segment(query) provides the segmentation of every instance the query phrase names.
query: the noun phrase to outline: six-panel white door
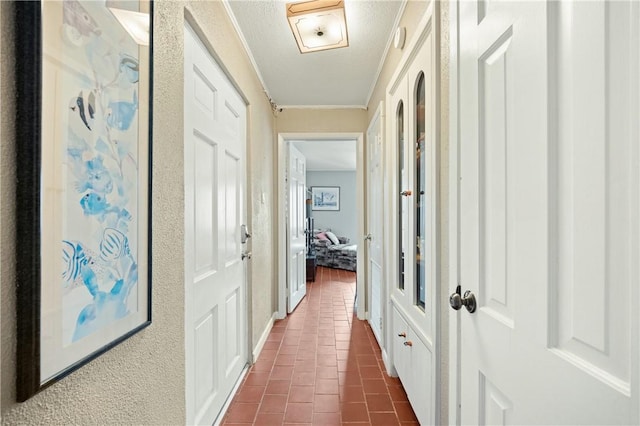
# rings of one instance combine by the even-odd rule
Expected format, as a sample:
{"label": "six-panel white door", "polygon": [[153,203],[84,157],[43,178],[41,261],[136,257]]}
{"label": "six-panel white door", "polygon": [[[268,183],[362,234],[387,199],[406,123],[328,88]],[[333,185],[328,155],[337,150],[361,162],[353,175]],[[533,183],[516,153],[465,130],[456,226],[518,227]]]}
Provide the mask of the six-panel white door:
{"label": "six-panel white door", "polygon": [[306,223],[305,219],[306,213],[306,160],[303,154],[289,142],[289,167],[288,171],[289,205],[288,212],[289,224],[288,241],[289,245],[288,254],[288,313],[292,312],[306,294]]}
{"label": "six-panel white door", "polygon": [[477,298],[478,310],[473,314],[460,310],[461,334],[460,404],[462,424],[639,424],[639,263],[639,99],[640,5],[636,2],[541,2],[461,1],[460,8],[459,114],[460,118],[460,275],[462,290],[471,290]]}
{"label": "six-panel white door", "polygon": [[245,269],[242,260],[241,226],[246,219],[244,198],[245,178],[245,147],[246,105],[190,27],[185,26],[184,146],[185,188],[185,341],[187,424],[213,424],[248,361],[246,316]]}

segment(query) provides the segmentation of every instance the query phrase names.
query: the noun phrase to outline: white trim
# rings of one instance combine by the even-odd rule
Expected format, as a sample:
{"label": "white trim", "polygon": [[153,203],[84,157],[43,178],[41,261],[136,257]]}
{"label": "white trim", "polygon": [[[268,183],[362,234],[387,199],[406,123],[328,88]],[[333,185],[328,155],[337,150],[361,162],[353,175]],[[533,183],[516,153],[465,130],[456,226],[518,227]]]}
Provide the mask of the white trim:
{"label": "white trim", "polygon": [[356,109],[367,110],[367,105],[278,105],[278,109]]}
{"label": "white trim", "polygon": [[252,351],[252,362],[255,363],[263,349],[269,335],[273,327],[277,314],[275,311],[267,322],[259,339]]}
{"label": "white trim", "polygon": [[358,297],[357,316],[360,320],[365,319],[365,308],[364,304],[365,282],[363,254],[364,230],[364,222],[361,217],[365,210],[364,197],[364,173],[365,169],[364,152],[364,133],[360,132],[328,133],[308,132],[310,133],[278,133],[276,159],[277,157],[277,209],[276,214],[278,226],[276,233],[278,237],[277,245],[278,249],[277,258],[278,294],[277,319],[284,319],[287,315],[287,267],[286,260],[287,256],[286,237],[286,220],[285,215],[286,209],[285,205],[286,193],[285,171],[286,165],[286,142],[293,140],[297,141],[316,140],[356,140],[356,185],[358,189],[356,198],[357,220],[357,290]]}
{"label": "white trim", "polygon": [[271,99],[269,91],[265,83],[261,73],[250,48],[246,40],[239,24],[231,8],[228,0],[222,0],[222,3],[236,33],[247,55],[258,78],[267,97]]}
{"label": "white trim", "polygon": [[[449,292],[454,293],[459,280],[459,264],[460,258],[459,243],[459,129],[458,108],[459,102],[458,95],[459,77],[458,73],[459,51],[459,2],[455,0],[449,3],[449,38],[450,42],[449,63],[449,177]],[[449,310],[449,379],[448,424],[457,426],[461,425],[460,406],[460,318],[460,311]]]}
{"label": "white trim", "polygon": [[379,79],[385,63],[390,48],[393,43],[395,36],[395,30],[399,25],[402,17],[407,6],[408,0],[402,0],[401,4],[395,19],[392,27],[394,31],[392,31],[388,39],[374,78],[370,87],[366,100],[365,105],[369,105],[372,96]]}

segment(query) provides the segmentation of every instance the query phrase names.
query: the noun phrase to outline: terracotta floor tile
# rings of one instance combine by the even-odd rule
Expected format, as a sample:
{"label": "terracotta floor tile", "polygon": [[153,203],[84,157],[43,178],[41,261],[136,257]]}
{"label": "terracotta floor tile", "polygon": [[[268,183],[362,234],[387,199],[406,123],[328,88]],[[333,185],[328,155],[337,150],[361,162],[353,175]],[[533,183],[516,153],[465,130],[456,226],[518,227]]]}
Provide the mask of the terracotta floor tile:
{"label": "terracotta floor tile", "polygon": [[316,370],[316,378],[318,379],[322,378],[323,379],[338,379],[338,372],[337,367],[331,366],[318,366]]}
{"label": "terracotta floor tile", "polygon": [[300,423],[311,422],[313,418],[313,403],[289,403],[287,406],[284,419],[285,423]]}
{"label": "terracotta floor tile", "polygon": [[366,405],[365,403],[343,403],[341,407],[342,422],[369,421],[369,416]]}
{"label": "terracotta floor tile", "polygon": [[327,413],[314,412],[313,417],[313,426],[335,426],[341,424],[341,417],[339,412]]}
{"label": "terracotta floor tile", "polygon": [[319,356],[317,360],[317,365],[320,366],[337,366],[338,361],[335,356],[328,355],[330,356]]}
{"label": "terracotta floor tile", "polygon": [[369,412],[394,412],[394,406],[388,394],[366,394],[366,400]]}
{"label": "terracotta floor tile", "polygon": [[245,379],[244,385],[249,386],[255,386],[266,385],[269,379],[270,372],[252,372],[247,375],[246,381]]}
{"label": "terracotta floor tile", "polygon": [[[382,379],[383,377],[382,372],[378,366],[361,366],[359,370],[360,370],[360,376],[364,379]],[[272,378],[273,376],[273,371],[272,373]],[[274,367],[274,371],[276,367]]]}
{"label": "terracotta floor tile", "polygon": [[269,380],[265,390],[265,395],[270,394],[283,394],[285,395],[289,393],[289,389],[291,385],[291,380]]}
{"label": "terracotta floor tile", "polygon": [[315,372],[296,372],[293,376],[291,383],[294,385],[314,385],[315,383]]}
{"label": "terracotta floor tile", "polygon": [[398,402],[394,402],[393,404],[398,417],[401,422],[405,422],[418,421],[411,407],[409,402],[405,401],[400,401]]}
{"label": "terracotta floor tile", "polygon": [[282,365],[292,366],[295,364],[296,356],[295,354],[280,354],[276,357],[275,364],[276,365],[277,365],[284,366]]}
{"label": "terracotta floor tile", "polygon": [[372,393],[377,393],[375,394],[384,393],[388,392],[387,386],[384,380],[380,378],[381,379],[364,379],[363,377],[362,381],[365,394]]}
{"label": "terracotta floor tile", "polygon": [[243,386],[241,390],[238,392],[234,398],[235,403],[236,402],[258,403],[260,402],[265,391],[266,386]]}
{"label": "terracotta floor tile", "polygon": [[255,422],[252,424],[255,426],[271,426],[283,424],[284,413],[261,413],[259,412],[256,417]]}
{"label": "terracotta floor tile", "polygon": [[339,384],[337,379],[317,379],[316,382],[315,394],[333,394],[337,395],[339,392]]}
{"label": "terracotta floor tile", "polygon": [[407,402],[408,400],[406,393],[403,387],[401,386],[388,386],[388,390],[391,397],[392,401],[398,401]]}
{"label": "terracotta floor tile", "polygon": [[315,394],[314,401],[313,412],[340,412],[340,403],[338,395],[325,395]]}
{"label": "terracotta floor tile", "polygon": [[271,371],[270,380],[286,380],[290,381],[293,373],[294,369],[293,365],[289,366],[281,366],[275,365]]}
{"label": "terracotta floor tile", "polygon": [[315,386],[291,386],[289,396],[289,402],[313,402],[315,393]]}
{"label": "terracotta floor tile", "polygon": [[340,397],[342,402],[365,402],[365,398],[362,386],[341,386]]}
{"label": "terracotta floor tile", "polygon": [[[296,355],[299,349],[299,345],[285,345],[281,346],[279,351],[278,354],[285,355]],[[261,353],[260,358],[262,358],[262,354]]]}
{"label": "terracotta floor tile", "polygon": [[399,425],[400,423],[397,418],[395,413],[379,413],[375,412],[370,414],[371,424],[373,426],[392,426]]}
{"label": "terracotta floor tile", "polygon": [[399,379],[387,376],[380,349],[368,323],[357,319],[354,312],[355,274],[347,271],[319,267],[316,282],[308,283],[306,296],[292,314],[283,320],[276,321],[259,357],[238,391],[223,421],[223,425],[266,425],[270,426],[291,425],[350,425],[405,425],[418,424]]}
{"label": "terracotta floor tile", "polygon": [[287,395],[268,395],[264,395],[263,399],[258,411],[260,413],[284,413],[287,403]]}
{"label": "terracotta floor tile", "polygon": [[234,402],[231,406],[226,416],[225,420],[228,422],[233,423],[233,422],[238,423],[248,422],[250,423],[254,421],[258,409],[259,403],[238,403]]}

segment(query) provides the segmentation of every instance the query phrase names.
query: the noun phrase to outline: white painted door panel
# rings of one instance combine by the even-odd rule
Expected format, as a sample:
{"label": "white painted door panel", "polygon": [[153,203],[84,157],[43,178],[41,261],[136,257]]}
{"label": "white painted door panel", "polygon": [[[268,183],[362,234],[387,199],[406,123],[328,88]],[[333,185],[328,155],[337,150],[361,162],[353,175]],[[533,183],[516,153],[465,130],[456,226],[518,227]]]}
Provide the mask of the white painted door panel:
{"label": "white painted door panel", "polygon": [[288,299],[288,313],[292,312],[306,294],[306,236],[305,232],[306,224],[305,218],[306,212],[306,160],[301,152],[289,142],[289,168],[288,173],[289,201],[289,228],[288,235],[289,245],[288,268],[288,286],[289,290]]}
{"label": "white painted door panel", "polygon": [[461,333],[460,405],[463,424],[639,424],[639,409],[638,328],[639,230],[639,97],[640,8],[637,2],[462,2],[460,6],[460,237],[462,290],[473,290],[479,303],[476,314],[460,311]]}
{"label": "white painted door panel", "polygon": [[383,326],[382,298],[383,286],[382,279],[383,273],[382,266],[383,262],[382,245],[383,234],[382,223],[383,206],[382,201],[383,190],[382,185],[382,172],[383,120],[384,120],[382,103],[370,124],[367,133],[367,146],[368,158],[367,167],[368,171],[367,180],[367,233],[368,237],[367,264],[368,289],[369,297],[368,303],[369,321],[373,332],[381,347],[384,347],[382,334]]}
{"label": "white painted door panel", "polygon": [[247,340],[244,266],[241,259],[240,225],[247,220],[243,201],[244,193],[245,105],[216,63],[189,27],[185,27],[185,138],[184,142],[185,178],[185,328],[187,424],[212,424],[216,418],[247,362]]}

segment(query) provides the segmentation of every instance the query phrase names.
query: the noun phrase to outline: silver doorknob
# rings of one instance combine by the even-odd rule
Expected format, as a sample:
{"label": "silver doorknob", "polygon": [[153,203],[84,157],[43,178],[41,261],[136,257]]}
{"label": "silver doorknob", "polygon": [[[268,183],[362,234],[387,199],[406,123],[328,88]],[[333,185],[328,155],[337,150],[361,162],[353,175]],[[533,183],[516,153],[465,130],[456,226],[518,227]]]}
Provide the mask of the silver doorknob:
{"label": "silver doorknob", "polygon": [[249,250],[248,252],[242,252],[241,255],[241,259],[243,260],[247,259],[251,259],[252,254]]}
{"label": "silver doorknob", "polygon": [[473,313],[476,311],[477,305],[475,297],[473,293],[468,289],[462,296],[460,286],[458,286],[455,293],[450,296],[450,306],[455,310],[460,310],[463,306],[467,309],[469,313]]}

